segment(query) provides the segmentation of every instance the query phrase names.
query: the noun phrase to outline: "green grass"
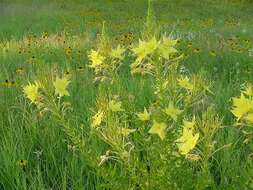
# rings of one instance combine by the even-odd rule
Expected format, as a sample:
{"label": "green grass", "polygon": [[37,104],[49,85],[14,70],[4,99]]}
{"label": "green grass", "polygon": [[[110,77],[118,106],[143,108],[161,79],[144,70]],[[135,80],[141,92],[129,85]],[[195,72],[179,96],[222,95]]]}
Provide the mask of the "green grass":
{"label": "green grass", "polygon": [[[232,145],[219,151],[206,162],[197,163],[187,161],[183,158],[162,161],[161,154],[170,157],[166,144],[173,144],[172,138],[162,142],[157,138],[151,138],[146,132],[133,134],[133,141],[137,152],[132,165],[127,167],[123,164],[111,161],[99,167],[100,156],[113,147],[99,138],[90,127],[90,119],[97,110],[98,97],[106,97],[110,99],[115,95],[119,96],[126,113],[119,116],[120,121],[124,120],[132,128],[141,128],[145,126],[136,118],[136,113],[142,112],[144,107],[148,108],[157,101],[153,88],[156,84],[154,77],[146,76],[131,77],[129,66],[134,60],[133,56],[129,56],[125,59],[117,77],[117,82],[112,85],[94,83],[94,74],[88,66],[89,62],[87,55],[90,49],[97,47],[97,37],[101,32],[102,24],[105,20],[111,45],[130,43],[127,41],[120,41],[127,33],[132,32],[134,36],[131,43],[136,44],[142,33],[148,5],[146,0],[78,0],[70,1],[24,0],[8,1],[2,0],[0,4],[0,131],[0,190],[22,189],[102,189],[184,189],[223,190],[253,189],[252,174],[253,164],[250,155],[252,151],[252,139],[248,144],[242,143],[246,138],[240,129],[231,125],[236,121],[231,111],[231,98],[240,95],[240,91],[246,82],[253,82],[253,57],[249,55],[249,50],[253,48],[253,18],[253,2],[247,1],[204,0],[199,2],[187,0],[157,0],[154,4],[155,16],[161,28],[161,33],[166,33],[181,39],[177,49],[187,57],[180,62],[180,70],[189,76],[200,75],[212,83],[210,90],[215,94],[207,96],[206,104],[213,105],[216,113],[222,121],[222,126],[216,134],[214,139],[216,148],[230,144]],[[72,110],[66,115],[72,131],[66,131],[56,119],[47,113],[41,117],[40,111],[25,98],[22,90],[23,86],[39,77],[44,77],[54,73],[62,74],[68,70],[72,75],[69,91],[71,95],[63,100],[71,103]],[[74,144],[70,134],[74,131],[74,135],[84,138],[86,144],[79,150],[74,151],[68,146]],[[203,106],[187,108],[188,116],[196,112],[201,119],[201,112],[205,112],[207,107]],[[28,160],[27,165],[23,167],[16,164],[19,159]],[[68,57],[65,52],[68,47],[72,48],[72,58]],[[26,40],[31,36],[36,36],[35,39],[41,39],[37,44],[32,40]],[[237,44],[233,47],[229,45],[230,41]],[[211,56],[210,51],[214,51],[216,56]],[[49,37],[43,38],[47,32]],[[182,165],[177,168],[178,161]],[[151,168],[151,172],[147,171],[147,167]],[[10,82],[15,83],[7,87]],[[191,42],[193,47],[188,47]],[[22,69],[22,75],[18,70]],[[81,72],[79,67],[83,68]]]}

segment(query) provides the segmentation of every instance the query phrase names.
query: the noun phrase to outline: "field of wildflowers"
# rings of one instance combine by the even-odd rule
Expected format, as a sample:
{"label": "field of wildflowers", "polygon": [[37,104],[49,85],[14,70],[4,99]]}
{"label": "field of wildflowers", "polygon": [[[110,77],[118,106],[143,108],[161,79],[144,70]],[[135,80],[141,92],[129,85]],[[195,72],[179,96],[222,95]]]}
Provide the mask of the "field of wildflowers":
{"label": "field of wildflowers", "polygon": [[253,2],[249,0],[205,0],[201,1],[179,0],[52,0],[1,0],[0,5],[0,177],[0,190],[169,190],[253,190],[253,18]]}

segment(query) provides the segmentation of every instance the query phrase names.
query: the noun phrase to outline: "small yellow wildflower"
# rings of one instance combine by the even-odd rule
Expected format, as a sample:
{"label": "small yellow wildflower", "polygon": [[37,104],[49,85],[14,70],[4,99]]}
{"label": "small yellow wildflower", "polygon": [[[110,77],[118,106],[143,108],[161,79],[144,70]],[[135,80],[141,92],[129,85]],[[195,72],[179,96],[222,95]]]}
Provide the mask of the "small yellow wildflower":
{"label": "small yellow wildflower", "polygon": [[101,124],[104,116],[104,112],[100,110],[92,117],[92,121],[91,125],[94,129],[95,128]]}
{"label": "small yellow wildflower", "polygon": [[154,36],[150,41],[147,42],[139,40],[139,46],[133,49],[134,54],[137,55],[137,59],[139,62],[143,60],[146,56],[152,54],[157,48],[159,44],[159,43]]}
{"label": "small yellow wildflower", "polygon": [[112,49],[110,53],[110,55],[113,59],[114,58],[121,60],[123,59],[123,54],[125,51],[125,49],[121,47],[120,48],[120,44],[119,47],[118,45],[116,49]]}
{"label": "small yellow wildflower", "polygon": [[154,122],[150,130],[149,131],[150,134],[156,134],[163,140],[165,138],[166,134],[166,129],[167,127],[165,123],[159,123],[154,120]]}
{"label": "small yellow wildflower", "polygon": [[63,78],[56,77],[56,79],[53,83],[53,84],[55,88],[55,94],[60,96],[61,97],[67,95],[65,96],[69,96],[69,92],[67,91],[67,87],[70,82],[68,78],[69,77],[64,76]]}
{"label": "small yellow wildflower", "polygon": [[243,92],[244,94],[249,96],[253,96],[253,86],[250,84],[248,84],[246,88]]}
{"label": "small yellow wildflower", "polygon": [[161,54],[162,57],[168,60],[170,59],[171,55],[175,54],[176,52],[177,54],[177,50],[173,47],[177,44],[177,40],[174,40],[169,38],[165,36],[164,35],[162,43],[159,46],[159,50]]}
{"label": "small yellow wildflower", "polygon": [[249,113],[249,114],[246,115],[248,116],[245,116],[245,120],[252,124],[253,124],[253,113]]}
{"label": "small yellow wildflower", "polygon": [[186,76],[184,77],[183,77],[180,79],[178,79],[178,83],[180,87],[181,85],[181,87],[186,89],[192,91],[194,87],[192,83],[191,85],[189,78]]}
{"label": "small yellow wildflower", "polygon": [[182,136],[178,139],[176,141],[179,151],[182,155],[187,155],[196,145],[199,138],[199,133],[195,133],[197,134],[193,135],[193,129],[195,122],[195,118],[193,118],[193,120],[191,122],[187,121],[184,120],[184,126],[182,134]]}
{"label": "small yellow wildflower", "polygon": [[176,121],[177,120],[177,116],[183,111],[178,109],[177,109],[172,102],[170,102],[168,107],[164,109],[164,112],[174,120]]}
{"label": "small yellow wildflower", "polygon": [[101,55],[100,55],[98,51],[92,50],[91,50],[90,54],[88,56],[90,60],[92,63],[90,66],[91,68],[95,68],[100,65],[103,64],[103,63],[105,59],[105,57],[104,57]]}
{"label": "small yellow wildflower", "polygon": [[233,102],[233,107],[231,111],[237,118],[237,122],[238,121],[244,116],[251,111],[253,111],[253,100],[246,98],[242,93],[240,97],[241,98],[232,98]]}
{"label": "small yellow wildflower", "polygon": [[26,160],[20,159],[22,160],[18,160],[17,162],[17,166],[18,165],[22,167],[26,166],[28,163],[28,161]]}
{"label": "small yellow wildflower", "polygon": [[120,132],[124,137],[126,137],[130,134],[136,131],[136,129],[122,128],[121,127]]}
{"label": "small yellow wildflower", "polygon": [[144,112],[142,113],[138,113],[137,115],[139,119],[139,120],[144,121],[148,121],[150,119],[150,115],[147,110],[148,109],[144,108]]}
{"label": "small yellow wildflower", "polygon": [[113,112],[118,112],[123,111],[125,110],[121,108],[122,104],[122,102],[113,100],[112,99],[109,103],[109,109]]}
{"label": "small yellow wildflower", "polygon": [[23,91],[27,98],[31,100],[32,103],[36,103],[38,101],[39,97],[39,91],[38,93],[39,88],[39,84],[37,83],[33,84],[29,83],[29,84],[24,87],[23,86]]}

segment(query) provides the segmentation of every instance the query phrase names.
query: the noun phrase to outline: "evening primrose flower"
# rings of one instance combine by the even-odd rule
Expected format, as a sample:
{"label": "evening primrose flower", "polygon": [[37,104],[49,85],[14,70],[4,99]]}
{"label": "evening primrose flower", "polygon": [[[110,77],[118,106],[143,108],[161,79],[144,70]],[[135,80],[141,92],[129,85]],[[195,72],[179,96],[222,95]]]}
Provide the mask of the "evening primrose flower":
{"label": "evening primrose flower", "polygon": [[125,137],[130,136],[128,135],[136,131],[136,129],[122,128],[121,127],[120,132],[122,135],[123,136]]}
{"label": "evening primrose flower", "polygon": [[179,79],[178,80],[179,87],[180,85],[181,87],[186,89],[192,91],[194,87],[192,83],[190,83],[190,81],[188,77],[187,76],[183,77]]}
{"label": "evening primrose flower", "polygon": [[96,68],[98,66],[102,65],[105,59],[105,57],[104,57],[101,55],[100,55],[98,51],[92,50],[91,50],[90,54],[88,56],[92,64],[89,66],[92,68]]}
{"label": "evening primrose flower", "polygon": [[144,112],[140,113],[137,114],[137,115],[139,119],[139,120],[144,121],[148,121],[150,119],[150,115],[147,110],[148,109],[144,108]]}
{"label": "evening primrose flower", "polygon": [[114,58],[121,60],[123,59],[123,55],[125,51],[124,47],[123,49],[119,44],[119,47],[118,45],[116,49],[112,49],[110,53],[110,55],[113,59]]}
{"label": "evening primrose flower", "polygon": [[195,116],[192,121],[188,121],[184,120],[183,130],[182,132],[182,136],[176,140],[177,145],[180,153],[183,155],[187,155],[196,145],[199,138],[199,133],[193,134],[193,130],[195,123]]}
{"label": "evening primrose flower", "polygon": [[146,42],[141,40],[139,40],[139,46],[133,49],[134,54],[137,56],[137,60],[140,62],[141,61],[148,55],[152,54],[157,48],[159,44],[159,43],[154,36],[150,41]]}
{"label": "evening primrose flower", "polygon": [[253,86],[250,84],[248,84],[243,92],[245,95],[249,96],[253,96]]}
{"label": "evening primrose flower", "polygon": [[163,36],[163,38],[162,42],[159,46],[159,51],[162,57],[168,60],[170,59],[171,55],[172,55],[178,52],[175,48],[174,46],[177,44],[178,40],[176,40],[169,38],[165,36]]}
{"label": "evening primrose flower", "polygon": [[68,78],[69,77],[64,76],[63,78],[56,77],[56,79],[53,83],[53,84],[55,88],[55,94],[58,95],[60,96],[58,97],[66,96],[64,95],[69,96],[69,92],[67,91],[67,87],[70,82]]}
{"label": "evening primrose flower", "polygon": [[109,102],[109,109],[113,112],[117,112],[124,111],[124,110],[122,107],[121,109],[122,103],[123,102],[112,100]]}
{"label": "evening primrose flower", "polygon": [[104,116],[104,112],[100,110],[92,117],[92,121],[91,125],[94,129],[95,128],[101,124]]}
{"label": "evening primrose flower", "polygon": [[169,116],[175,121],[177,120],[177,116],[183,111],[181,110],[176,108],[172,102],[170,102],[168,107],[164,109],[164,112]]}
{"label": "evening primrose flower", "polygon": [[166,134],[166,129],[167,127],[165,123],[161,123],[157,122],[154,120],[153,124],[149,131],[150,134],[155,134],[159,136],[162,140],[165,138]]}
{"label": "evening primrose flower", "polygon": [[231,111],[234,115],[236,118],[237,116],[237,121],[238,121],[244,116],[250,112],[253,111],[253,100],[245,97],[243,93],[242,93],[240,97],[238,98],[232,98],[233,102],[233,107]]}
{"label": "evening primrose flower", "polygon": [[23,91],[27,98],[31,100],[30,101],[33,103],[36,103],[39,98],[39,85],[37,82],[33,84],[30,83],[27,85],[23,87]]}

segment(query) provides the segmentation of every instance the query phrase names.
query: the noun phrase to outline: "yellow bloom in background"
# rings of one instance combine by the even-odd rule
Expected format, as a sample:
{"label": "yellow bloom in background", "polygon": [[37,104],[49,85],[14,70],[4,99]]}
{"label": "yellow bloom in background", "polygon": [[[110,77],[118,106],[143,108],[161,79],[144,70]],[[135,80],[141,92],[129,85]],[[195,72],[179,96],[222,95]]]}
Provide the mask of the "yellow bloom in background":
{"label": "yellow bloom in background", "polygon": [[245,120],[252,124],[253,124],[253,113],[249,113],[249,114],[246,115],[248,116],[245,116]]}
{"label": "yellow bloom in background", "polygon": [[94,129],[95,128],[101,124],[103,119],[104,115],[103,111],[99,110],[92,118],[92,122],[91,125]]}
{"label": "yellow bloom in background", "polygon": [[183,120],[184,127],[187,129],[192,130],[194,128],[195,122],[195,115],[192,120],[192,121]]}
{"label": "yellow bloom in background", "polygon": [[240,97],[241,98],[232,98],[233,102],[233,107],[231,111],[234,115],[235,116],[237,117],[237,121],[238,121],[244,116],[251,111],[253,111],[253,100],[251,99],[246,98],[242,93]]}
{"label": "yellow bloom in background", "polygon": [[248,84],[246,88],[243,92],[244,94],[249,96],[253,96],[253,86],[250,84]]}
{"label": "yellow bloom in background", "polygon": [[88,56],[90,60],[92,63],[90,66],[91,68],[95,68],[100,65],[103,64],[103,63],[105,59],[105,57],[104,57],[101,55],[100,55],[98,51],[92,50],[91,50],[90,54]]}
{"label": "yellow bloom in background", "polygon": [[150,134],[155,134],[159,136],[162,140],[165,138],[166,134],[166,129],[167,127],[165,123],[159,123],[154,120],[154,122],[152,126],[149,131]]}
{"label": "yellow bloom in background", "polygon": [[18,160],[17,162],[17,166],[18,165],[22,167],[26,166],[28,163],[28,161],[26,160],[20,159],[22,160]]}
{"label": "yellow bloom in background", "polygon": [[168,107],[164,109],[164,112],[174,120],[176,121],[177,120],[177,116],[183,111],[178,109],[177,109],[172,102],[170,102]]}
{"label": "yellow bloom in background", "polygon": [[185,77],[183,77],[180,79],[178,79],[178,83],[180,87],[181,85],[181,87],[191,91],[193,91],[194,85],[192,83],[191,84],[189,79],[186,75]]}
{"label": "yellow bloom in background", "polygon": [[23,87],[23,91],[27,98],[31,100],[32,103],[36,103],[39,98],[39,91],[38,93],[39,88],[39,84],[37,83],[33,84],[29,83],[29,84]]}
{"label": "yellow bloom in background", "polygon": [[199,133],[198,133],[194,135],[190,134],[188,136],[188,140],[185,141],[177,144],[180,152],[183,155],[187,155],[196,145],[199,138]]}
{"label": "yellow bloom in background", "polygon": [[138,113],[137,115],[139,119],[139,120],[143,121],[147,121],[150,120],[150,115],[147,110],[148,109],[144,108],[144,112],[142,113]]}
{"label": "yellow bloom in background", "polygon": [[125,110],[121,108],[122,104],[122,102],[113,100],[112,99],[109,103],[109,109],[114,112],[118,112],[123,111]]}
{"label": "yellow bloom in background", "polygon": [[159,46],[159,50],[161,54],[162,57],[166,59],[170,59],[171,55],[176,53],[178,52],[174,47],[177,43],[178,40],[174,40],[169,38],[165,36],[163,36],[163,40],[161,44]]}
{"label": "yellow bloom in background", "polygon": [[124,137],[126,137],[130,134],[136,131],[136,129],[122,128],[121,127],[120,132]]}
{"label": "yellow bloom in background", "polygon": [[176,141],[179,151],[182,155],[187,155],[196,145],[199,138],[199,133],[193,134],[193,130],[195,123],[195,116],[191,122],[189,121],[184,120],[184,125],[183,129],[182,136],[178,139]]}
{"label": "yellow bloom in background", "polygon": [[148,55],[152,54],[157,48],[159,44],[159,43],[154,36],[150,41],[146,42],[141,40],[139,40],[139,46],[133,49],[134,54],[137,56],[137,60],[140,62],[141,61]]}
{"label": "yellow bloom in background", "polygon": [[56,79],[53,83],[53,84],[55,88],[55,94],[60,96],[61,97],[67,95],[65,96],[69,96],[69,92],[67,91],[67,87],[70,82],[68,78],[69,77],[64,76],[63,78],[56,77]]}
{"label": "yellow bloom in background", "polygon": [[124,47],[123,49],[119,44],[119,47],[118,45],[116,49],[112,49],[110,53],[110,56],[114,58],[122,60],[123,59],[123,55],[125,51]]}

